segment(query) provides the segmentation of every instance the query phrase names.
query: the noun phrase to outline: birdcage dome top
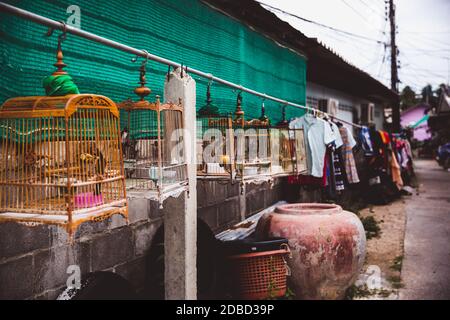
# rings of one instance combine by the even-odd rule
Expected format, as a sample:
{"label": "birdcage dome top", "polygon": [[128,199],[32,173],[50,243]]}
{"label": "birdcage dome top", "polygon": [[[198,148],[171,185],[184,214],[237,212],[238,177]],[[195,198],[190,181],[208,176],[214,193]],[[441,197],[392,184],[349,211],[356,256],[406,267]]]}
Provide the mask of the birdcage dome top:
{"label": "birdcage dome top", "polygon": [[70,94],[63,96],[38,96],[16,97],[6,100],[0,107],[0,112],[3,116],[12,115],[19,115],[23,117],[56,116],[69,116],[75,112],[80,108],[109,109],[109,111],[117,117],[119,117],[119,112],[115,103],[110,99],[102,95],[90,94]]}

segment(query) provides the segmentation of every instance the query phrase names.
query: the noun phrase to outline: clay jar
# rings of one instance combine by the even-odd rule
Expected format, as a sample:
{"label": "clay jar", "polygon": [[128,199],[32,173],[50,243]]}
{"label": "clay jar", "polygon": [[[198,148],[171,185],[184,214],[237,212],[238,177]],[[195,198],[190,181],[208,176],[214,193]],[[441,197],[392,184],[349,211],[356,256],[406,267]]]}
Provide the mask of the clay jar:
{"label": "clay jar", "polygon": [[256,230],[257,238],[283,237],[288,239],[293,258],[287,260],[292,273],[289,287],[295,294],[297,299],[343,299],[346,290],[356,279],[362,267],[365,257],[366,238],[364,229],[360,220],[355,214],[343,210],[340,206],[332,204],[301,203],[297,204],[288,204],[277,207],[274,212],[265,214],[259,221]]}

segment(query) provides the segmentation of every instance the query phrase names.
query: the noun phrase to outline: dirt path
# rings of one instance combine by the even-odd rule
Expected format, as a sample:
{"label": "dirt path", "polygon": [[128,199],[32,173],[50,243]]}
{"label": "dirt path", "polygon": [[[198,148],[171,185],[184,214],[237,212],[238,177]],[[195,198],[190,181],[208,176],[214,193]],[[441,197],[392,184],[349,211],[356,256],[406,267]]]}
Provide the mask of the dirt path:
{"label": "dirt path", "polygon": [[[357,299],[398,299],[398,290],[403,284],[401,281],[400,273],[403,257],[403,245],[405,232],[406,216],[406,207],[405,202],[409,200],[407,196],[402,199],[396,201],[388,205],[370,207],[362,210],[359,213],[362,220],[366,220],[365,225],[369,225],[374,231],[374,237],[367,240],[367,249],[366,260],[363,269],[363,273],[350,292],[350,298]],[[380,230],[376,236],[375,226],[379,226]],[[369,223],[372,216],[376,223]]]}

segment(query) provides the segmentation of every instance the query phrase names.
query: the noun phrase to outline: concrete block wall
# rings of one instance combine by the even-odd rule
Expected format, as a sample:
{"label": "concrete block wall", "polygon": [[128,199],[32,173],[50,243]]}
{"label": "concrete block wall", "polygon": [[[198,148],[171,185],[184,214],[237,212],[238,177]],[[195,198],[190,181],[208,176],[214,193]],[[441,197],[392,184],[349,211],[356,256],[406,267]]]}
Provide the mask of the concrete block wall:
{"label": "concrete block wall", "polygon": [[[163,220],[164,209],[159,211],[157,202],[138,198],[129,200],[130,211],[128,224],[122,216],[116,215],[101,222],[88,222],[81,225],[74,236],[74,243],[70,243],[66,231],[56,226],[41,225],[34,227],[30,227],[11,222],[0,224],[0,299],[55,299],[65,289],[68,276],[67,267],[71,265],[78,265],[81,270],[82,276],[92,271],[113,271],[128,279],[137,290],[141,289],[145,278],[145,257],[151,245],[152,239]],[[165,208],[170,209],[180,201],[179,199],[168,199]]]}
{"label": "concrete block wall", "polygon": [[[198,217],[207,223],[213,232],[217,233],[224,230],[241,221],[242,216],[248,217],[283,199],[282,187],[283,187],[282,178],[276,178],[272,182],[254,183],[247,183],[245,190],[245,194],[241,195],[241,186],[239,181],[233,183],[222,181],[220,182],[208,180],[198,180],[197,185],[198,209]],[[240,196],[245,196],[245,211],[241,215]]]}
{"label": "concrete block wall", "polygon": [[[138,290],[142,289],[146,273],[146,256],[151,246],[153,237],[163,222],[164,213],[168,210],[178,211],[182,214],[184,194],[177,198],[169,198],[165,201],[163,209],[159,209],[159,203],[141,197],[129,198],[129,224],[122,216],[116,215],[104,221],[95,223],[88,222],[81,225],[74,236],[74,243],[70,245],[67,233],[59,227],[44,225],[31,227],[11,222],[0,224],[0,299],[54,299],[65,289],[68,276],[66,272],[69,265],[79,265],[82,276],[90,272],[99,271],[111,271],[119,274],[129,281]],[[212,230],[217,233],[239,222],[241,218],[239,199],[241,190],[239,183],[221,183],[213,181],[198,181],[197,187],[198,197],[198,217],[207,223]],[[251,184],[246,185],[246,217],[282,199],[282,186],[281,179],[276,179],[273,183]]]}

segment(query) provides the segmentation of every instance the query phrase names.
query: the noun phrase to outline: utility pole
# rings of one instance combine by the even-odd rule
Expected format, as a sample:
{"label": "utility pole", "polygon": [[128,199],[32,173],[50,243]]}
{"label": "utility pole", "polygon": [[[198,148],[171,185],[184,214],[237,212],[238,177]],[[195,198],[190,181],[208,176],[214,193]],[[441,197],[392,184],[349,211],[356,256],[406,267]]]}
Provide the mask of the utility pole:
{"label": "utility pole", "polygon": [[[390,43],[391,51],[391,89],[398,95],[398,85],[399,81],[398,76],[398,71],[397,58],[398,50],[396,44],[396,34],[395,13],[395,9],[394,0],[389,0],[389,15],[390,25],[391,45]],[[393,119],[392,128],[393,132],[400,132],[400,101],[398,97],[392,107],[392,121]]]}

